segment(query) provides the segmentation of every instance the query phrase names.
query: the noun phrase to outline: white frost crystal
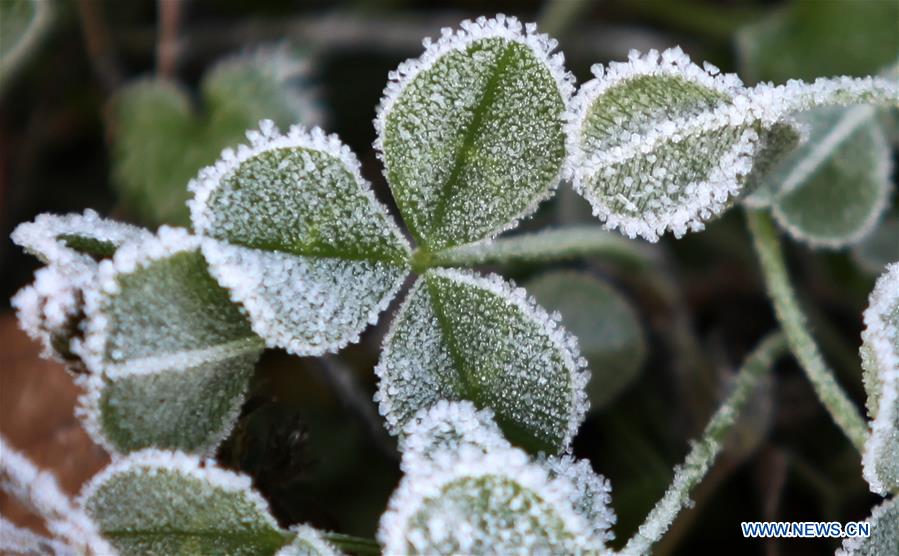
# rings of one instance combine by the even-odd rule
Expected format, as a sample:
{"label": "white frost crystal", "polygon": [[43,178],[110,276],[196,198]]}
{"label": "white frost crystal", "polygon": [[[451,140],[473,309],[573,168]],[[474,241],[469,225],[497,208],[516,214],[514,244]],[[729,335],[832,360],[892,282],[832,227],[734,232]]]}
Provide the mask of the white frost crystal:
{"label": "white frost crystal", "polygon": [[325,539],[318,530],[306,525],[297,525],[290,528],[290,532],[295,535],[293,541],[279,550],[275,556],[340,556],[341,552]]}
{"label": "white frost crystal", "polygon": [[391,432],[397,432],[420,410],[443,400],[470,400],[478,407],[492,409],[498,423],[510,440],[536,451],[558,452],[567,449],[587,410],[585,389],[589,374],[577,346],[577,340],[562,327],[557,315],[549,315],[523,290],[494,275],[484,277],[471,272],[452,269],[430,269],[417,280],[400,308],[385,339],[380,361],[375,370],[380,379],[376,400]]}
{"label": "white frost crystal", "polygon": [[127,241],[135,241],[152,237],[146,230],[104,219],[93,211],[87,210],[82,214],[55,215],[51,214],[40,214],[34,221],[20,224],[11,235],[13,241],[48,265],[35,273],[35,282],[21,289],[10,301],[16,311],[20,326],[29,336],[42,344],[44,356],[74,365],[78,364],[70,349],[70,340],[77,335],[82,309],[82,290],[93,281],[97,268],[97,260],[110,257],[117,247]]}
{"label": "white frost crystal", "polygon": [[95,258],[109,258],[117,247],[127,241],[139,241],[152,236],[148,231],[129,225],[102,218],[94,211],[88,209],[82,214],[55,215],[51,214],[41,214],[34,221],[20,224],[11,235],[12,241],[49,265],[56,265],[66,270],[92,268],[96,266]]}
{"label": "white frost crystal", "polygon": [[741,179],[750,172],[752,158],[759,146],[759,135],[753,124],[761,111],[743,92],[742,84],[734,74],[721,74],[713,67],[699,68],[678,47],[663,52],[651,51],[644,56],[632,51],[628,62],[593,66],[594,79],[584,84],[574,100],[568,126],[569,156],[568,173],[575,187],[592,204],[594,213],[612,229],[618,228],[629,237],[641,236],[654,242],[667,228],[680,237],[689,229],[701,230],[703,221],[724,209],[729,199],[739,191]]}
{"label": "white frost crystal", "polygon": [[862,334],[861,356],[864,370],[863,379],[868,396],[867,405],[871,420],[871,431],[863,456],[863,471],[872,491],[882,494],[899,489],[899,261],[888,266],[885,273],[879,278],[869,300],[869,306],[864,313],[865,329]]}
{"label": "white frost crystal", "polygon": [[532,213],[540,201],[548,198],[558,184],[565,155],[563,123],[564,109],[573,90],[573,77],[564,70],[562,53],[553,54],[557,41],[536,32],[535,24],[524,25],[515,18],[499,15],[492,19],[482,18],[462,22],[458,30],[444,28],[438,41],[424,40],[425,51],[422,56],[405,62],[392,72],[375,120],[377,135],[375,145],[385,165],[385,175],[405,220],[417,241],[432,252],[486,238],[514,226],[517,220]]}
{"label": "white frost crystal", "polygon": [[550,478],[560,477],[569,480],[574,487],[574,497],[570,499],[576,511],[581,514],[592,529],[594,537],[604,543],[614,539],[612,528],[617,519],[611,507],[611,485],[608,479],[594,472],[589,461],[585,460],[577,460],[570,456],[566,455],[560,457],[552,456],[545,459],[542,464],[548,469]]}
{"label": "white frost crystal", "polygon": [[69,347],[70,340],[77,332],[82,306],[82,288],[86,286],[92,276],[91,272],[73,270],[65,271],[54,264],[35,271],[34,283],[19,290],[11,300],[11,305],[15,309],[20,327],[33,339],[39,341],[43,347],[42,356],[62,361],[70,361],[72,356]]}
{"label": "white frost crystal", "polygon": [[264,499],[253,490],[250,478],[217,467],[214,462],[176,452],[147,449],[117,460],[90,481],[80,496],[80,504],[97,525],[102,535],[123,555],[211,554],[215,553],[240,555],[273,554],[289,540],[289,535],[279,529]]}
{"label": "white frost crystal", "polygon": [[870,526],[870,535],[866,537],[851,537],[844,540],[841,548],[836,552],[836,556],[891,556],[899,553],[899,497],[894,496],[874,508],[871,515],[866,521]]}
{"label": "white frost crystal", "polygon": [[453,402],[442,400],[429,409],[422,410],[405,426],[400,445],[405,476],[389,503],[388,510],[382,517],[378,535],[386,554],[511,554],[604,552],[604,541],[613,538],[610,529],[616,518],[608,506],[610,489],[607,479],[595,474],[587,461],[577,461],[569,456],[531,461],[523,451],[513,447],[504,439],[489,410],[478,410],[469,402]]}
{"label": "white frost crystal", "polygon": [[793,80],[779,87],[766,84],[746,89],[735,75],[723,74],[708,64],[700,69],[678,47],[660,53],[653,50],[644,55],[632,51],[628,62],[593,66],[594,79],[585,84],[573,100],[567,129],[569,158],[566,171],[576,189],[591,203],[595,215],[613,229],[617,228],[630,237],[640,236],[653,242],[668,229],[679,237],[689,230],[702,230],[705,221],[723,211],[741,190],[757,163],[767,168],[776,157],[771,145],[792,142],[781,140],[796,134],[777,131],[778,126],[791,126],[790,114],[814,108],[865,103],[897,104],[897,84],[883,78],[849,78],[819,79],[811,84]]}
{"label": "white frost crystal", "polygon": [[247,310],[254,330],[272,347],[282,347],[297,355],[318,355],[338,349],[358,339],[365,326],[374,322],[395,294],[407,274],[409,246],[360,173],[358,160],[334,135],[326,135],[318,128],[308,131],[296,125],[282,135],[270,121],[262,121],[259,130],[248,132],[249,145],[225,150],[216,165],[205,168],[189,186],[195,196],[189,203],[193,227],[204,239],[202,248],[213,275]]}
{"label": "white frost crystal", "polygon": [[421,409],[404,427],[400,439],[399,448],[403,455],[401,465],[402,470],[406,473],[420,472],[431,463],[435,454],[443,452],[457,452],[464,446],[482,450],[485,454],[492,451],[510,448],[510,444],[503,436],[493,417],[493,412],[488,409],[477,410],[473,404],[467,401],[455,402],[440,400],[433,406]]}
{"label": "white frost crystal", "polygon": [[[0,434],[0,490],[14,497],[44,520],[49,532],[74,554],[112,554],[112,549],[99,535],[94,523],[81,509],[75,506],[66,494],[62,492],[55,477],[49,472],[40,470],[26,457],[11,447]],[[4,538],[0,540],[0,550],[10,550],[15,540]],[[4,534],[16,532],[6,528],[4,519],[0,524],[5,525],[0,529]],[[16,535],[20,541],[28,541],[27,536],[22,532]]]}
{"label": "white frost crystal", "polygon": [[126,452],[152,446],[204,453],[213,450],[228,433],[237,417],[254,364],[263,347],[262,340],[255,336],[240,308],[231,302],[227,293],[210,277],[199,249],[200,240],[183,230],[162,227],[157,237],[123,245],[112,259],[100,263],[95,282],[85,292],[85,338],[73,346],[92,372],[86,380],[87,391],[78,410],[94,438],[112,452]]}
{"label": "white frost crystal", "polygon": [[796,118],[810,129],[809,140],[770,169],[758,189],[744,200],[746,204],[757,207],[771,205],[772,213],[778,224],[795,238],[815,247],[839,248],[861,240],[874,228],[886,209],[893,187],[890,177],[892,172],[892,155],[875,107],[870,105],[857,105],[849,107],[825,107],[797,114]]}

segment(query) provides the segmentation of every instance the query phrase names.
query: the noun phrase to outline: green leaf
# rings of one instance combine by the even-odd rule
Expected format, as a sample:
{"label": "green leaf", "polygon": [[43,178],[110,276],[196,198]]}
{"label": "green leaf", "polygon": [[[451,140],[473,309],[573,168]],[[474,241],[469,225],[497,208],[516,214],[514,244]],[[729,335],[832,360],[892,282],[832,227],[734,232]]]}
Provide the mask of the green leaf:
{"label": "green leaf", "polygon": [[316,128],[309,132],[295,125],[282,136],[270,121],[263,121],[259,132],[248,132],[251,145],[225,151],[218,164],[204,169],[189,186],[195,195],[189,206],[195,230],[206,237],[202,247],[213,275],[249,313],[253,328],[271,347],[281,347],[296,355],[320,355],[357,341],[362,330],[376,319],[393,297],[408,273],[409,246],[383,205],[378,202],[369,185],[360,175],[358,159],[336,138]]}
{"label": "green leaf", "polygon": [[852,250],[853,258],[860,267],[873,274],[880,274],[890,262],[899,261],[899,217],[893,215],[885,217],[876,228],[858,244]]}
{"label": "green leaf", "polygon": [[200,168],[215,161],[222,149],[241,140],[246,129],[253,127],[262,119],[271,119],[284,126],[300,121],[309,124],[318,123],[319,117],[308,91],[304,89],[308,61],[292,54],[285,48],[259,50],[252,54],[233,57],[220,62],[204,76],[201,84],[202,106],[193,106],[188,91],[174,82],[149,78],[135,81],[117,92],[111,103],[109,126],[113,139],[113,155],[115,184],[130,212],[148,224],[187,224],[189,216],[185,206],[188,196],[185,186]]}
{"label": "green leaf", "polygon": [[[552,553],[565,552],[558,538],[552,539],[553,531],[541,532],[539,521],[530,518],[537,512],[568,514],[572,530],[586,527],[577,543],[600,552],[604,542],[613,538],[610,528],[616,519],[609,506],[611,487],[606,479],[594,473],[588,461],[564,457],[544,457],[534,463],[504,439],[490,409],[476,410],[472,403],[442,400],[429,408],[420,410],[404,429],[400,444],[402,455],[401,467],[406,475],[382,520],[379,537],[387,546],[387,553],[427,552],[444,553],[503,553],[504,549],[491,549],[493,542],[507,550],[516,534],[524,544],[512,552],[532,553],[528,549],[540,552],[546,542],[553,544]],[[544,506],[528,516],[525,507],[503,506],[503,497],[519,498],[515,490],[526,484],[550,506],[559,503],[554,509]],[[432,479],[448,481],[443,488],[452,500],[447,504],[434,500],[416,500],[422,492],[434,490]],[[529,494],[522,493],[521,506],[529,504]],[[421,503],[421,510],[409,509],[416,503]],[[528,477],[512,477],[520,471]],[[434,509],[438,515],[427,515]],[[455,525],[462,521],[461,530]],[[503,461],[511,465],[503,468]]]}
{"label": "green leaf", "polygon": [[4,0],[0,8],[0,92],[15,71],[37,46],[45,32],[49,29],[54,5],[50,2],[42,0]]}
{"label": "green leaf", "polygon": [[882,494],[899,489],[899,263],[892,263],[878,280],[869,300],[869,305],[864,314],[865,329],[862,334],[861,352],[864,384],[868,396],[867,403],[868,414],[872,420],[870,427],[871,432],[865,445],[863,457],[863,471],[872,491]]}
{"label": "green leaf", "polygon": [[413,286],[399,311],[385,340],[377,370],[380,382],[376,399],[391,431],[397,432],[420,410],[442,400],[471,400],[478,408],[490,408],[508,439],[531,450],[557,453],[568,447],[587,409],[585,387],[589,377],[585,361],[578,352],[576,339],[531,299],[523,289],[516,288],[495,275],[485,277],[453,269],[432,269],[423,274]]}
{"label": "green leaf", "polygon": [[558,183],[565,154],[563,114],[573,87],[573,78],[564,70],[562,54],[551,54],[557,42],[537,33],[533,25],[522,26],[516,18],[501,17],[462,22],[460,31],[445,30],[437,42],[425,41],[426,52],[419,58],[405,62],[391,75],[375,121],[378,137],[375,144],[385,165],[388,182],[405,221],[417,241],[431,252],[490,237],[514,226],[518,219],[532,214],[539,202],[549,197]]}
{"label": "green leaf", "polygon": [[589,274],[564,271],[557,271],[544,274],[528,282],[526,288],[542,306],[551,311],[558,311],[566,328],[577,337],[582,354],[587,360],[592,373],[587,389],[591,410],[598,410],[608,405],[637,378],[646,358],[647,348],[643,330],[636,313],[627,300],[610,286]]}
{"label": "green leaf", "polygon": [[195,452],[211,452],[230,431],[238,414],[255,363],[264,343],[253,334],[239,307],[230,301],[227,292],[214,281],[199,250],[199,239],[179,230],[162,227],[157,238],[123,245],[112,260],[102,263],[94,287],[85,291],[86,337],[75,349],[92,372],[80,410],[93,437],[113,452],[127,452],[151,446]]}
{"label": "green leaf", "polygon": [[577,460],[568,455],[559,457],[553,456],[546,458],[541,461],[551,480],[559,478],[568,481],[573,485],[575,493],[570,499],[576,512],[581,515],[592,530],[594,537],[598,542],[605,543],[612,541],[615,537],[611,527],[616,523],[617,518],[611,507],[611,484],[606,478],[594,472],[590,462],[585,459]]}
{"label": "green leaf", "polygon": [[433,465],[435,457],[444,452],[458,452],[463,449],[479,450],[486,454],[493,451],[511,448],[511,444],[505,439],[495,421],[493,412],[489,409],[478,410],[471,402],[441,400],[433,405],[419,410],[404,426],[400,437],[399,448],[402,455],[401,468],[405,473],[422,472],[429,466]]}
{"label": "green leaf", "polygon": [[111,257],[117,247],[128,241],[141,241],[150,238],[152,234],[144,229],[102,218],[95,211],[88,209],[82,214],[73,213],[65,215],[43,214],[37,216],[34,221],[19,224],[11,235],[12,241],[48,265],[57,266],[64,270],[96,270],[96,261]]}
{"label": "green leaf", "polygon": [[844,540],[841,549],[836,552],[837,556],[881,556],[899,554],[899,529],[896,525],[899,521],[899,497],[894,496],[874,508],[871,515],[866,521],[870,526],[870,535],[866,537],[854,537]]}
{"label": "green leaf", "polygon": [[772,205],[772,214],[781,226],[797,238],[813,246],[836,248],[859,241],[873,229],[886,208],[893,186],[890,180],[892,155],[874,107],[869,105],[857,105],[847,108],[822,108],[798,114],[796,118],[810,128],[809,140],[773,168],[763,179],[760,188],[745,201],[752,206],[764,206],[766,201]]}
{"label": "green leaf", "polygon": [[297,525],[290,528],[290,532],[295,535],[291,543],[279,550],[276,556],[338,556],[343,553],[326,540],[318,530],[306,525]]}
{"label": "green leaf", "polygon": [[11,235],[13,241],[49,265],[36,271],[34,283],[20,290],[11,300],[21,327],[29,336],[43,344],[43,356],[65,362],[72,370],[80,370],[81,361],[70,349],[70,341],[80,334],[80,324],[83,317],[83,290],[93,282],[97,271],[97,261],[111,256],[117,247],[127,241],[142,241],[152,236],[148,231],[100,218],[95,212],[88,210],[81,214],[58,215],[40,214],[34,221],[20,224]]}
{"label": "green leaf", "polygon": [[862,75],[876,73],[884,66],[895,61],[896,53],[899,49],[899,36],[896,32],[896,23],[899,19],[899,4],[889,1],[875,1],[831,0],[824,2],[813,0],[797,0],[786,4],[758,22],[744,28],[738,33],[736,44],[743,72],[754,80],[768,80],[784,82],[790,79],[812,79],[819,76],[840,75]]}
{"label": "green leaf", "polygon": [[629,237],[641,236],[653,242],[668,229],[679,237],[688,231],[702,229],[703,221],[726,209],[730,198],[739,193],[743,181],[751,170],[753,157],[761,147],[758,119],[765,114],[764,106],[747,97],[740,81],[734,74],[719,74],[718,69],[706,64],[703,69],[693,63],[678,47],[659,54],[654,50],[643,56],[633,51],[627,62],[593,66],[594,79],[584,84],[573,101],[568,127],[569,159],[567,171],[575,189],[591,203],[594,214],[611,229],[619,229]]}
{"label": "green leaf", "polygon": [[702,230],[705,221],[730,207],[748,181],[753,190],[761,173],[779,158],[779,150],[795,144],[798,136],[789,116],[793,113],[823,107],[865,103],[897,105],[899,86],[894,80],[874,77],[819,79],[812,83],[793,81],[775,87],[767,82],[747,90],[735,75],[721,75],[715,66],[696,67],[678,47],[664,52],[631,53],[628,62],[593,66],[594,79],[584,84],[573,101],[567,129],[569,158],[566,169],[575,189],[591,203],[594,214],[612,229],[618,228],[629,237],[641,236],[653,242],[668,229],[678,237],[690,230]]}
{"label": "green leaf", "polygon": [[289,535],[280,529],[272,516],[264,499],[252,489],[250,478],[216,467],[214,463],[176,452],[145,450],[117,460],[92,479],[81,495],[80,502],[102,534],[122,555],[158,555],[165,556],[185,554],[274,555],[289,539]]}

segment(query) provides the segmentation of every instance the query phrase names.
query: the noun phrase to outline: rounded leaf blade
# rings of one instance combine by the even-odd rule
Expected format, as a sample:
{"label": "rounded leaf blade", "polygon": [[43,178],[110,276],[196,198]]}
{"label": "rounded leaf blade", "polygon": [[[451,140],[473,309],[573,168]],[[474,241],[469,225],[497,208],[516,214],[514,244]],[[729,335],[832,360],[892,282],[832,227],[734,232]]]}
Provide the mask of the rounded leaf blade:
{"label": "rounded leaf blade", "polygon": [[405,62],[391,75],[375,123],[378,136],[375,144],[385,165],[385,173],[401,213],[417,241],[432,252],[490,237],[515,225],[517,220],[534,212],[538,203],[549,196],[558,183],[565,153],[562,115],[573,88],[571,76],[564,71],[562,54],[551,54],[557,42],[537,33],[533,24],[523,26],[517,19],[503,16],[462,22],[460,31],[445,30],[436,42],[425,41],[426,51],[420,58]]}
{"label": "rounded leaf blade", "polygon": [[227,554],[242,555],[273,554],[287,542],[289,535],[279,529],[264,499],[253,490],[250,478],[216,467],[214,463],[180,453],[155,450],[144,450],[118,460],[92,479],[81,495],[81,504],[96,524],[102,536],[124,555]]}
{"label": "rounded leaf blade", "polygon": [[865,329],[862,334],[862,345],[861,350],[864,386],[868,396],[867,401],[868,413],[872,420],[870,425],[871,433],[866,443],[862,461],[864,476],[873,491],[883,494],[899,489],[899,263],[893,263],[887,267],[886,271],[878,280],[870,297],[869,305],[864,314]]}
{"label": "rounded leaf blade", "polygon": [[196,195],[190,203],[192,221],[197,232],[205,236],[203,251],[217,280],[247,309],[254,330],[271,346],[284,348],[296,355],[317,355],[338,349],[356,340],[367,325],[374,322],[395,294],[407,274],[408,244],[359,172],[358,159],[334,136],[327,136],[317,128],[309,132],[297,126],[282,136],[271,122],[262,122],[259,132],[249,132],[250,145],[224,151],[220,162],[203,170],[190,187]]}
{"label": "rounded leaf blade", "polygon": [[508,439],[531,450],[557,453],[568,446],[587,410],[585,387],[589,378],[575,338],[532,300],[523,289],[516,288],[495,275],[485,277],[469,272],[450,269],[432,269],[423,274],[411,289],[386,338],[376,372],[380,378],[377,400],[390,430],[399,431],[418,410],[443,400],[471,400],[478,408],[490,408]]}
{"label": "rounded leaf blade", "polygon": [[734,74],[721,74],[712,65],[699,68],[679,48],[643,54],[632,52],[627,62],[593,66],[594,79],[584,84],[573,101],[568,125],[569,157],[567,172],[576,190],[591,203],[594,214],[611,229],[619,229],[631,238],[638,235],[653,242],[668,229],[679,237],[688,231],[701,229],[703,221],[725,209],[729,198],[739,192],[742,181],[751,169],[753,156],[761,144],[755,125],[760,109],[745,96],[742,84]]}
{"label": "rounded leaf blade", "polygon": [[112,260],[101,263],[95,285],[85,292],[86,337],[75,349],[93,373],[86,380],[87,391],[81,401],[80,412],[94,438],[114,453],[127,452],[153,446],[202,453],[212,451],[230,431],[238,415],[255,362],[263,347],[263,342],[253,334],[245,316],[210,275],[199,248],[199,239],[180,230],[163,227],[155,239],[123,245]]}
{"label": "rounded leaf blade", "polygon": [[601,543],[595,539],[582,516],[574,511],[571,500],[575,497],[575,488],[562,478],[550,479],[546,470],[529,460],[524,452],[514,448],[500,449],[487,453],[466,445],[458,452],[446,453],[439,466],[429,468],[426,474],[406,474],[391,498],[380,522],[378,537],[387,554],[439,554],[580,553],[601,548]]}
{"label": "rounded leaf blade", "polygon": [[868,105],[857,105],[847,108],[821,108],[796,115],[797,119],[809,126],[810,136],[807,142],[774,168],[765,179],[762,188],[774,191],[772,214],[779,224],[795,238],[815,247],[839,248],[859,241],[873,229],[887,207],[893,185],[890,179],[892,171],[892,155],[882,127],[877,120],[875,107]]}

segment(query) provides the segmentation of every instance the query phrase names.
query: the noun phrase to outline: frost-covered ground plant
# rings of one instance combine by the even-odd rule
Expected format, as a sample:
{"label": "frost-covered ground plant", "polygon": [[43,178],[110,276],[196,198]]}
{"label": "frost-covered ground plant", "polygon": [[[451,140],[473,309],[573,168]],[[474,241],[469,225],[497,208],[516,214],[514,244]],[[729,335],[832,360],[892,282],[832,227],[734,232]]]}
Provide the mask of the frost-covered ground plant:
{"label": "frost-covered ground plant", "polygon": [[[376,398],[387,429],[398,436],[404,475],[382,519],[377,541],[386,553],[608,553],[615,517],[610,508],[611,486],[585,462],[571,458],[571,444],[588,408],[588,362],[571,333],[524,290],[497,274],[484,275],[469,268],[486,262],[555,259],[620,248],[621,242],[596,229],[557,230],[493,239],[528,216],[568,178],[606,227],[653,242],[669,230],[678,238],[739,203],[768,208],[785,229],[813,245],[841,246],[863,236],[880,217],[889,191],[889,153],[882,133],[867,126],[876,107],[897,108],[895,78],[840,78],[750,87],[710,65],[696,65],[679,49],[630,54],[629,61],[593,67],[594,78],[576,89],[553,40],[511,17],[466,21],[425,44],[425,53],[392,72],[375,120],[377,152],[408,238],[362,176],[358,159],[336,136],[295,125],[283,133],[269,120],[247,134],[248,144],[229,149],[188,183],[191,230],[163,226],[155,233],[101,219],[95,214],[41,217],[16,229],[12,239],[48,265],[13,300],[24,329],[73,370],[85,390],[78,412],[92,436],[115,460],[86,487],[77,504],[64,501],[85,536],[50,527],[57,539],[37,541],[18,531],[23,543],[52,543],[58,552],[184,553],[319,554],[377,549],[364,541],[301,526],[286,530],[277,524],[248,478],[220,469],[209,457],[233,428],[257,359],[266,347],[305,357],[332,353],[357,340],[414,276],[382,342]],[[644,554],[661,538],[708,469],[757,382],[788,346],[798,358],[832,417],[859,449],[872,490],[885,495],[897,492],[898,267],[892,266],[872,295],[863,350],[872,430],[835,382],[808,333],[788,280],[773,221],[762,208],[747,214],[783,333],[774,331],[749,354],[730,391],[666,492],[622,553]],[[819,169],[844,176],[839,157],[861,157],[866,171],[856,175],[872,190],[839,222],[823,221],[817,204],[794,196],[819,177]],[[873,537],[844,545],[848,553],[884,553],[896,545],[894,497],[872,512]],[[38,493],[17,486],[29,464],[3,454],[3,486],[25,500]],[[606,290],[578,282],[589,297],[615,299]],[[853,149],[843,154],[841,137],[858,133]],[[563,286],[579,280],[565,274],[554,279]],[[34,504],[51,522],[58,517]]]}

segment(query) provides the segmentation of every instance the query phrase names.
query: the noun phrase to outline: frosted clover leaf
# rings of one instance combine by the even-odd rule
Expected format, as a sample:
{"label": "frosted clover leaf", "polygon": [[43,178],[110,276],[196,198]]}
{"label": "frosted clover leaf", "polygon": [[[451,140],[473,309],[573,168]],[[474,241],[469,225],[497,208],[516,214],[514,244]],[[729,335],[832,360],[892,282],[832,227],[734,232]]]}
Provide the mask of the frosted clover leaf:
{"label": "frosted clover leaf", "polygon": [[100,218],[95,211],[88,210],[81,214],[58,215],[46,214],[40,215],[32,222],[20,224],[11,235],[12,240],[48,265],[35,273],[35,281],[18,292],[12,300],[21,327],[34,339],[40,341],[43,346],[43,355],[65,362],[73,369],[79,369],[81,364],[70,348],[70,341],[80,334],[79,325],[83,316],[83,290],[94,280],[99,260],[110,257],[118,246],[127,241],[133,241],[151,237],[148,231]]}
{"label": "frosted clover leaf", "polygon": [[572,77],[564,70],[562,54],[551,54],[557,42],[536,32],[536,26],[500,15],[495,18],[463,22],[459,31],[444,29],[436,43],[425,39],[425,52],[420,58],[404,62],[390,77],[375,123],[378,135],[375,144],[385,165],[385,174],[406,224],[423,249],[435,251],[493,236],[534,211],[538,203],[550,195],[558,183],[565,154],[562,116],[573,88]]}
{"label": "frosted clover leaf", "polygon": [[493,412],[488,409],[479,410],[469,401],[453,402],[441,400],[432,406],[419,410],[416,414],[404,427],[400,439],[399,448],[403,455],[401,465],[404,473],[421,472],[432,461],[435,454],[459,451],[464,446],[487,453],[496,450],[507,449],[511,447],[494,421]]}
{"label": "frosted clover leaf", "polygon": [[771,206],[773,215],[780,225],[795,237],[813,246],[840,247],[858,241],[871,231],[886,208],[893,187],[890,177],[892,169],[890,149],[882,126],[878,121],[876,108],[870,105],[857,105],[846,108],[826,107],[797,114],[797,119],[809,127],[809,141],[772,168],[761,181],[761,186],[743,201],[752,207]]}
{"label": "frosted clover leaf", "polygon": [[882,494],[899,489],[899,263],[893,263],[887,267],[886,271],[878,280],[870,297],[869,306],[864,313],[865,329],[862,335],[861,355],[864,370],[863,379],[868,398],[866,403],[871,420],[871,433],[865,446],[863,457],[863,467],[864,475],[872,490]]}
{"label": "frosted clover leaf", "polygon": [[713,65],[695,66],[678,47],[664,52],[631,53],[628,62],[593,66],[594,79],[584,84],[574,100],[568,124],[569,160],[566,170],[576,189],[590,202],[597,217],[631,237],[640,236],[653,242],[668,229],[679,237],[689,230],[702,230],[705,221],[725,210],[742,191],[749,175],[763,173],[796,142],[799,134],[791,122],[791,114],[820,107],[867,103],[896,104],[896,84],[880,78],[852,79],[848,78],[820,79],[811,84],[795,81],[776,87],[766,84],[748,90],[734,74],[721,74]]}
{"label": "frosted clover leaf", "polygon": [[336,350],[357,339],[363,328],[374,321],[394,295],[407,274],[408,244],[360,174],[357,158],[334,136],[327,136],[317,128],[309,132],[295,126],[282,136],[270,121],[264,121],[258,132],[249,132],[250,145],[224,151],[218,163],[204,169],[189,186],[195,195],[189,205],[194,229],[205,237],[203,250],[213,274],[249,312],[254,330],[273,347],[281,347],[297,355],[316,355]]}
{"label": "frosted clover leaf", "polygon": [[11,240],[48,265],[55,265],[67,270],[72,269],[94,269],[98,260],[106,259],[113,255],[117,247],[127,241],[135,241],[148,238],[150,233],[140,228],[101,218],[95,211],[87,209],[83,214],[58,215],[46,214],[39,215],[33,222],[20,224],[12,233]]}
{"label": "frosted clover leaf", "polygon": [[[407,436],[401,445],[406,475],[393,495],[380,524],[378,536],[386,554],[483,553],[514,554],[603,552],[609,526],[616,520],[608,507],[608,482],[589,471],[589,463],[570,460],[531,461],[523,451],[510,447],[500,434],[487,411],[476,412],[471,404],[442,402],[430,410],[420,412],[405,430]],[[418,449],[427,445],[432,451],[425,455]]]}
{"label": "frosted clover leaf", "polygon": [[473,401],[477,407],[490,407],[508,439],[533,451],[558,452],[567,448],[586,412],[587,403],[584,389],[589,378],[585,362],[578,352],[576,339],[564,330],[556,317],[548,314],[521,290],[495,275],[483,277],[471,272],[452,269],[432,269],[423,274],[414,284],[388,332],[376,371],[380,379],[377,401],[390,429],[397,431],[422,407],[427,407],[442,399]]}
{"label": "frosted clover leaf", "polygon": [[152,446],[199,452],[211,452],[228,433],[236,419],[255,362],[263,347],[263,342],[253,334],[239,307],[231,302],[226,292],[212,279],[199,249],[200,240],[182,230],[163,227],[156,238],[122,245],[112,260],[101,263],[95,284],[85,292],[86,336],[75,348],[92,372],[86,380],[87,392],[82,398],[80,412],[94,438],[113,452],[126,452]]}
{"label": "frosted clover leaf", "polygon": [[721,74],[712,66],[698,67],[678,48],[660,53],[651,50],[645,57],[633,51],[627,62],[593,66],[594,79],[584,84],[574,100],[568,130],[570,160],[568,171],[576,190],[588,199],[595,214],[611,229],[617,228],[630,237],[640,236],[654,241],[668,228],[680,237],[689,229],[701,229],[703,220],[724,209],[730,196],[739,192],[739,178],[750,172],[752,156],[759,142],[758,130],[753,126],[753,108],[742,92],[742,84],[734,74]]}
{"label": "frosted clover leaf", "polygon": [[870,535],[866,537],[851,537],[844,540],[841,548],[836,552],[836,556],[875,556],[890,555],[899,553],[899,514],[899,497],[894,496],[874,508],[871,515],[866,521],[870,527]]}
{"label": "frosted clover leaf", "polygon": [[263,498],[252,489],[250,478],[217,467],[214,463],[180,453],[146,449],[118,460],[92,479],[81,494],[80,502],[103,536],[123,555],[220,554],[272,555],[293,541],[298,548],[306,546],[307,552],[286,550],[283,554],[304,554],[330,556],[338,553],[307,526],[286,532],[279,527]]}

